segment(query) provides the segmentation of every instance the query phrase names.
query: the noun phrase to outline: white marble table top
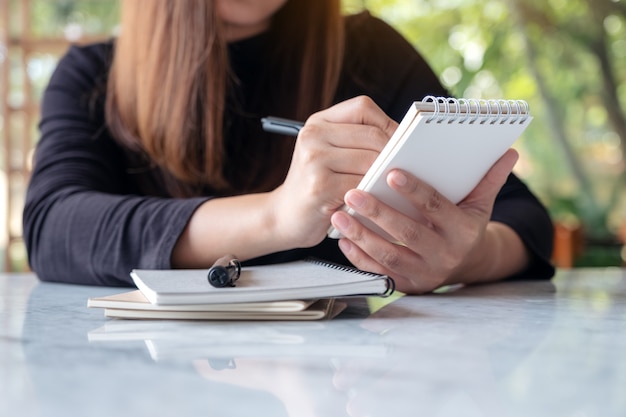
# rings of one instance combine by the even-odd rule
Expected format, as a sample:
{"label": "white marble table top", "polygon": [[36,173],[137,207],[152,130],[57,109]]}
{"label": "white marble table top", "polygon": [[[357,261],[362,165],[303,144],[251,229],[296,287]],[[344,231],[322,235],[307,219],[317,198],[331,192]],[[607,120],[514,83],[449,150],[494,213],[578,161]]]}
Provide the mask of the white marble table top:
{"label": "white marble table top", "polygon": [[102,310],[86,308],[87,298],[118,293],[127,289],[41,283],[31,274],[0,274],[0,416],[152,416],[273,416],[306,417],[364,416],[545,417],[626,417],[626,269],[597,269],[560,270],[551,282],[522,281],[463,288],[425,296],[397,297],[393,300],[355,298],[347,301],[349,307],[334,320],[318,322],[199,322],[110,320],[103,317]]}

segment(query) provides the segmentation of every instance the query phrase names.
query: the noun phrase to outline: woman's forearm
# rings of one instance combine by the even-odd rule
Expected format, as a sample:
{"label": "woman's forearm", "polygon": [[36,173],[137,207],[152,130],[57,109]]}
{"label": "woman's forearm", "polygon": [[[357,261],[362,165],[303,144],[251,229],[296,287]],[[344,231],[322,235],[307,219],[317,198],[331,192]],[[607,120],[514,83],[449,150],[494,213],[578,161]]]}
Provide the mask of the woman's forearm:
{"label": "woman's forearm", "polygon": [[289,242],[281,241],[276,232],[276,221],[271,205],[267,203],[268,193],[259,193],[233,197],[212,199],[199,206],[192,216],[174,248],[171,261],[173,267],[183,268],[198,268],[207,267],[218,258],[226,254],[235,254],[239,259],[244,260],[279,251],[288,248]]}

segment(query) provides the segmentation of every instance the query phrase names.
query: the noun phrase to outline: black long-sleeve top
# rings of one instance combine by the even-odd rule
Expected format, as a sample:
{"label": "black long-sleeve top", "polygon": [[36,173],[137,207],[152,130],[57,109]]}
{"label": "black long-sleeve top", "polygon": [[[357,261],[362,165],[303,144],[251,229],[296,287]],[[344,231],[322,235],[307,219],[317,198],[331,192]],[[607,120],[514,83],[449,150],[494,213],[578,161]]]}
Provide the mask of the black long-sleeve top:
{"label": "black long-sleeve top", "polygon": [[[114,47],[113,41],[79,47],[74,45],[60,61],[45,92],[42,103],[40,127],[41,135],[34,158],[34,168],[28,189],[23,216],[24,234],[30,265],[41,280],[96,285],[133,285],[128,272],[134,268],[171,268],[170,259],[175,244],[196,208],[214,195],[193,198],[173,198],[162,191],[148,193],[136,168],[129,163],[128,150],[122,149],[107,129],[104,113],[104,89]],[[346,69],[341,76],[335,102],[359,95],[368,95],[393,119],[399,122],[411,103],[428,95],[447,95],[436,76],[416,50],[390,26],[366,13],[346,18]],[[553,228],[546,210],[518,178],[511,174],[495,203],[492,219],[507,224],[517,232],[533,256],[533,262],[523,276],[548,279],[555,272],[550,262]],[[248,94],[267,58],[259,53],[267,37],[260,35],[228,45],[231,65],[240,82],[240,92],[246,111],[226,116],[239,125],[257,126],[263,114],[263,102],[254,94]],[[249,263],[279,262],[311,255],[346,263],[334,239],[325,239],[319,246],[266,255]],[[236,141],[236,134],[246,134],[233,129],[226,141]]]}

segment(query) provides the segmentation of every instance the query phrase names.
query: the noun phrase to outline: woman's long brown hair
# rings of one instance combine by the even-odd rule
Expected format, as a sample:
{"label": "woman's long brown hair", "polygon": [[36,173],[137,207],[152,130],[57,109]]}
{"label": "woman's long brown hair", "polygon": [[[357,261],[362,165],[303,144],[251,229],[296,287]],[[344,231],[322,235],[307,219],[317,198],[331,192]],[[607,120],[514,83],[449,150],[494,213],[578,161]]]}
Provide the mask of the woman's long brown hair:
{"label": "woman's long brown hair", "polygon": [[[170,194],[177,196],[192,196],[204,187],[223,193],[237,193],[236,184],[231,184],[224,173],[225,145],[223,120],[229,77],[227,45],[222,34],[214,0],[124,0],[122,7],[121,32],[116,42],[113,61],[108,80],[106,109],[107,123],[114,136],[129,149],[142,152],[160,171]],[[273,49],[279,56],[278,71],[297,70],[297,93],[291,94],[293,117],[304,119],[314,112],[332,104],[343,59],[343,23],[338,0],[289,0],[274,17],[270,31],[274,42]],[[257,159],[272,158],[272,155],[259,155]],[[294,148],[289,144],[284,147],[287,153]]]}

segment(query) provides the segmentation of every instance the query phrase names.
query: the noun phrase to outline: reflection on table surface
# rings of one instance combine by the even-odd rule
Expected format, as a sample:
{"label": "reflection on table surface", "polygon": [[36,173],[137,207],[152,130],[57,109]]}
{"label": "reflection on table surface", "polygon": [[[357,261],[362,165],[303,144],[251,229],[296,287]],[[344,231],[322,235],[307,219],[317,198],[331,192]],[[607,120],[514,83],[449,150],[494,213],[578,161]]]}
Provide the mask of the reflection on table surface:
{"label": "reflection on table surface", "polygon": [[344,299],[348,307],[333,320],[310,322],[215,322],[114,320],[103,318],[101,309],[87,309],[86,300],[90,297],[114,294],[125,290],[39,283],[33,275],[0,275],[0,320],[2,324],[0,347],[0,390],[3,394],[0,410],[2,416],[132,415],[275,416],[568,416],[626,416],[626,269],[561,270],[551,282],[520,281],[451,289],[432,295],[386,299],[364,298]]}

